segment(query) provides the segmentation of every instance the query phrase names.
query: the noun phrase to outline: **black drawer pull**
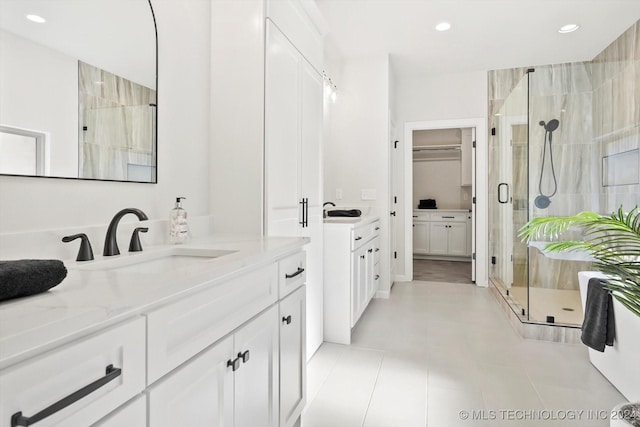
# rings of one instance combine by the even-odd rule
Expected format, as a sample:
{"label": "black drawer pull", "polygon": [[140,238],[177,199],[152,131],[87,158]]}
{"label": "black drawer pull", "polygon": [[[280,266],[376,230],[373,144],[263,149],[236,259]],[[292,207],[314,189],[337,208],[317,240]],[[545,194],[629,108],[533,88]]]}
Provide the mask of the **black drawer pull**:
{"label": "black drawer pull", "polygon": [[110,382],[122,374],[121,368],[114,368],[112,364],[106,367],[106,374],[99,379],[62,399],[32,416],[28,417],[23,416],[21,411],[12,415],[11,420],[11,427],[24,426],[28,426],[36,423],[52,415],[78,401]]}
{"label": "black drawer pull", "polygon": [[375,252],[378,252],[380,249],[379,248],[375,248]]}
{"label": "black drawer pull", "polygon": [[378,275],[376,275],[375,278],[375,280],[378,280],[380,276]]}
{"label": "black drawer pull", "polygon": [[227,361],[227,367],[232,367],[232,371],[234,371],[234,372],[239,369],[240,365],[240,358],[238,357],[232,360],[231,359]]}
{"label": "black drawer pull", "polygon": [[413,218],[418,218],[418,216],[417,215],[413,215]]}
{"label": "black drawer pull", "polygon": [[298,267],[297,271],[295,273],[289,274],[285,274],[285,278],[288,279],[293,278],[299,275],[305,271],[305,269],[303,268]]}
{"label": "black drawer pull", "polygon": [[442,218],[447,218],[452,219],[456,217],[452,216],[442,216]]}
{"label": "black drawer pull", "polygon": [[286,323],[287,325],[291,324],[292,320],[292,319],[291,315],[289,315],[285,317],[283,315],[282,320],[282,322]]}
{"label": "black drawer pull", "polygon": [[365,259],[365,255],[361,255],[360,257],[361,259]]}
{"label": "black drawer pull", "polygon": [[362,237],[360,236],[358,236],[354,239],[357,241],[362,239]]}
{"label": "black drawer pull", "polygon": [[377,231],[381,228],[379,227],[375,227],[375,229],[373,230]]}
{"label": "black drawer pull", "polygon": [[249,350],[246,350],[246,351],[238,353],[238,359],[241,359],[243,363],[246,363],[248,360],[249,362],[250,354]]}
{"label": "black drawer pull", "polygon": [[368,248],[368,253],[372,253],[373,251],[373,250],[371,247],[369,250]]}

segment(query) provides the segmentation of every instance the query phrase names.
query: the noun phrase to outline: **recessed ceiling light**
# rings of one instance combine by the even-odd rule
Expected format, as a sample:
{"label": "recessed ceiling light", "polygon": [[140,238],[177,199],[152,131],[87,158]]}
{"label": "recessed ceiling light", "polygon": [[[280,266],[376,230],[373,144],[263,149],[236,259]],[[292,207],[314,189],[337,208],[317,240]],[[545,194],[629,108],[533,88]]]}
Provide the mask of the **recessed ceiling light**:
{"label": "recessed ceiling light", "polygon": [[441,22],[435,26],[435,29],[438,31],[445,31],[450,29],[451,28],[451,24],[447,22]]}
{"label": "recessed ceiling light", "polygon": [[33,14],[29,14],[25,17],[29,20],[36,23],[45,23],[46,21],[47,20],[38,15]]}
{"label": "recessed ceiling light", "polygon": [[559,33],[569,33],[575,31],[580,28],[579,25],[575,24],[568,24],[566,25],[565,25],[558,30]]}

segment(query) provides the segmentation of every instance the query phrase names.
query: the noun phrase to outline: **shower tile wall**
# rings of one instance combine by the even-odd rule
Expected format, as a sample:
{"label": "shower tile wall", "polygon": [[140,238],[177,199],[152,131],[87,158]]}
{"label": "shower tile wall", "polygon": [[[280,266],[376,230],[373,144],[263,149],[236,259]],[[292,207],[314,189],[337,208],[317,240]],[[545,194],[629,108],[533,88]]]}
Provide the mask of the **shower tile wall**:
{"label": "shower tile wall", "polygon": [[600,172],[597,202],[601,213],[609,213],[623,206],[626,211],[640,203],[640,183],[602,187],[602,157],[640,148],[640,21],[638,21],[593,60],[593,164]]}
{"label": "shower tile wall", "polygon": [[81,146],[79,164],[80,176],[84,178],[128,180],[128,167],[132,165],[147,167],[155,166],[154,137],[154,110],[149,104],[156,104],[156,91],[78,60],[80,124],[86,129],[80,131]]}

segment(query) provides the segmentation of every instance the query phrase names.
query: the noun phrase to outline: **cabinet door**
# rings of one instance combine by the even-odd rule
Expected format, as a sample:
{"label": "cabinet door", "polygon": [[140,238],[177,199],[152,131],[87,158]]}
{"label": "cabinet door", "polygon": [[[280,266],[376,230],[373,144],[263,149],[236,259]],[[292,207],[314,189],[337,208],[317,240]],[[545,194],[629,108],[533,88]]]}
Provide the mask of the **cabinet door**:
{"label": "cabinet door", "polygon": [[233,348],[233,338],[229,336],[184,365],[158,382],[148,393],[149,405],[149,427],[179,427],[202,426],[233,427],[233,371],[227,365],[229,360],[235,359]]}
{"label": "cabinet door", "polygon": [[306,375],[305,324],[305,287],[301,287],[279,303],[280,314],[280,427],[289,427],[294,425],[301,413],[305,403]]}
{"label": "cabinet door", "polygon": [[429,253],[429,222],[414,222],[413,229],[413,253],[418,254],[425,254]]}
{"label": "cabinet door", "polygon": [[458,256],[463,256],[467,255],[467,227],[466,223],[449,223],[448,234],[448,243],[449,255]]}
{"label": "cabinet door", "polygon": [[366,248],[364,246],[353,252],[352,259],[351,297],[351,328],[355,325],[361,313],[362,301],[364,297],[362,293],[366,292]]}
{"label": "cabinet door", "polygon": [[279,376],[278,361],[278,311],[276,305],[272,307],[239,329],[234,335],[234,354],[241,359],[239,368],[235,371],[234,380],[234,427],[278,427],[278,380]]}
{"label": "cabinet door", "polygon": [[449,229],[447,223],[437,222],[430,222],[429,225],[429,253],[436,255],[448,255],[448,233]]}
{"label": "cabinet door", "polygon": [[265,145],[266,183],[267,229],[269,235],[297,235],[301,213],[299,180],[300,156],[300,71],[302,58],[297,50],[271,22],[267,20],[267,38],[265,84]]}
{"label": "cabinet door", "polygon": [[146,397],[145,395],[141,395],[117,410],[97,423],[92,425],[92,427],[111,427],[134,426],[147,426],[147,418]]}
{"label": "cabinet door", "polygon": [[377,284],[375,276],[375,254],[374,252],[376,245],[375,241],[371,241],[368,246],[366,255],[367,281],[367,296],[362,312],[364,310],[375,293]]}

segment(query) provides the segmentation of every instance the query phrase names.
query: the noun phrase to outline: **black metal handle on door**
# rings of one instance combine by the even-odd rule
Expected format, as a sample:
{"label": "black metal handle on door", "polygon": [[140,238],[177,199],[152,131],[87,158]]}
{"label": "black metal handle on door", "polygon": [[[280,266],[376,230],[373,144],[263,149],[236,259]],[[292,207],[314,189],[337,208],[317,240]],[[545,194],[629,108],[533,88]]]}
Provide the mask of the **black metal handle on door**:
{"label": "black metal handle on door", "polygon": [[240,365],[240,358],[238,357],[234,358],[236,359],[231,360],[231,359],[227,361],[227,367],[232,367],[232,371],[234,371],[234,372],[239,369]]}
{"label": "black metal handle on door", "polygon": [[304,203],[304,216],[303,223],[304,221],[303,227],[308,227],[308,219],[309,209],[308,198],[305,198],[303,199]]}
{"label": "black metal handle on door", "polygon": [[286,316],[282,317],[282,322],[286,323],[287,325],[291,324],[292,320],[292,319],[291,315]]}
{"label": "black metal handle on door", "polygon": [[391,211],[393,212],[390,212],[390,215],[395,217],[396,216],[396,212],[395,211]]}
{"label": "black metal handle on door", "polygon": [[301,218],[299,222],[299,223],[304,229],[305,223],[305,200],[303,197],[298,204],[301,205]]}
{"label": "black metal handle on door", "polygon": [[250,354],[249,350],[246,350],[246,351],[238,353],[238,359],[242,360],[243,364],[244,363],[248,362],[250,358]]}
{"label": "black metal handle on door", "polygon": [[[498,202],[502,204],[508,203],[509,199],[509,185],[506,183],[502,183],[498,184]],[[501,198],[502,190],[501,192],[502,186],[505,186],[506,190],[506,197],[504,200]]]}
{"label": "black metal handle on door", "polygon": [[305,271],[305,269],[300,267],[299,266],[297,270],[295,273],[289,274],[285,274],[285,278],[288,279],[293,278],[299,275]]}
{"label": "black metal handle on door", "polygon": [[112,364],[106,367],[106,374],[99,379],[62,399],[30,417],[23,416],[21,411],[12,415],[11,420],[11,427],[24,426],[28,426],[36,423],[50,416],[74,403],[90,394],[113,380],[122,374],[121,368],[114,368]]}

